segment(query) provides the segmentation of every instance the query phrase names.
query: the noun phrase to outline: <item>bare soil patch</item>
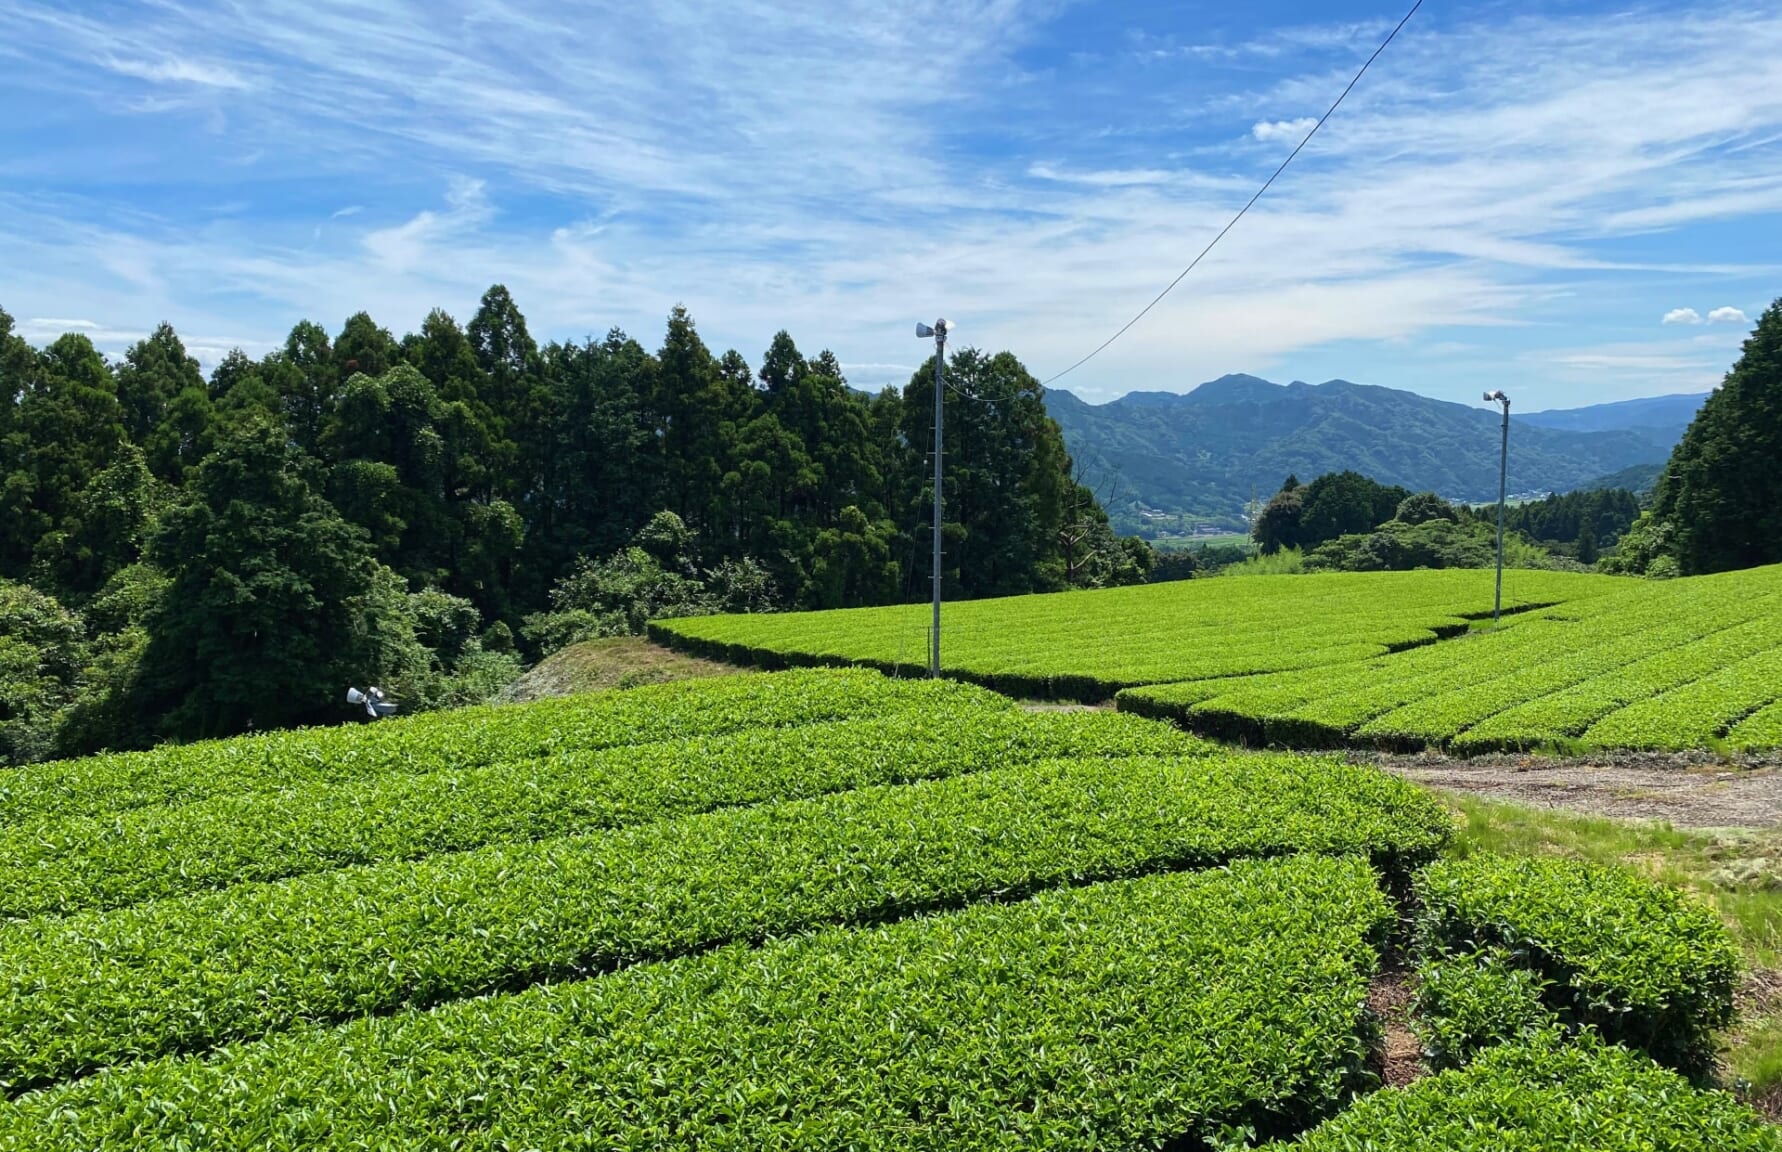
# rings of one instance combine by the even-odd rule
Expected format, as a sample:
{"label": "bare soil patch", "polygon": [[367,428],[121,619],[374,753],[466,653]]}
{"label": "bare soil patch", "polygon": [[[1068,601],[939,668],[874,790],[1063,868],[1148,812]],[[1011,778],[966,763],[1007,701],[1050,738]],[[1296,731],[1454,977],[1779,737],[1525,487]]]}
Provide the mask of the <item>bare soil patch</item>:
{"label": "bare soil patch", "polygon": [[1409,1010],[1413,995],[1410,974],[1402,969],[1389,969],[1376,976],[1370,985],[1367,1003],[1369,1009],[1381,1020],[1383,1031],[1380,1071],[1387,1087],[1402,1087],[1427,1074],[1422,1058],[1421,1046],[1409,1025]]}
{"label": "bare soil patch", "polygon": [[1670,754],[1610,753],[1571,758],[1534,755],[1498,755],[1459,759],[1436,753],[1402,754],[1353,752],[1350,758],[1370,763],[1422,784],[1515,803],[1619,818],[1665,820],[1678,827],[1735,827],[1768,828],[1782,825],[1782,755],[1723,757],[1707,752]]}

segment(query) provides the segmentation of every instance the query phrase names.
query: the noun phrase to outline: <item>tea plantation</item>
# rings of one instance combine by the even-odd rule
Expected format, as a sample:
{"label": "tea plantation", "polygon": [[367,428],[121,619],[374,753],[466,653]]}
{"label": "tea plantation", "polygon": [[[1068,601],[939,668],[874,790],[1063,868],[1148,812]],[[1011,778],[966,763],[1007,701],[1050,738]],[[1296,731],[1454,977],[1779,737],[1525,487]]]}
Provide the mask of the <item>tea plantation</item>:
{"label": "tea plantation", "polygon": [[[1333,756],[1235,751],[1158,721],[1114,712],[1028,712],[984,688],[849,669],[744,675],[322,731],[296,732],[16,769],[0,790],[0,1149],[1128,1149],[1301,1143],[1314,1149],[1417,1147],[1420,1128],[1455,1132],[1455,1147],[1782,1149],[1775,1130],[1709,1081],[1704,1053],[1732,1018],[1736,955],[1721,924],[1693,900],[1619,870],[1446,853],[1452,818],[1414,785]],[[1421,972],[1417,1024],[1436,1078],[1383,1090],[1369,987],[1390,960]],[[1592,604],[1617,585],[1584,580],[1567,604]],[[1558,1116],[1576,1116],[1590,1137],[1565,1145]]]}
{"label": "tea plantation", "polygon": [[[1466,632],[1474,621],[1492,616],[1493,577],[1476,571],[1448,571],[1212,579],[965,602],[943,605],[943,669],[948,675],[1017,695],[1102,701],[1128,686],[1315,668],[1363,660]],[[823,612],[674,619],[651,624],[657,641],[717,659],[772,667],[851,662],[890,672],[918,673],[926,669],[928,610],[923,604]],[[1506,573],[1506,610],[1579,603],[1624,590],[1632,581],[1612,577],[1540,571]]]}
{"label": "tea plantation", "polygon": [[1668,751],[1710,747],[1756,752],[1782,747],[1782,565],[1687,579],[1640,583],[1518,617],[1511,626],[1382,656],[1305,671],[1149,686],[1120,693],[1120,708],[1178,720],[1191,728],[1243,741],[1313,747],[1355,744],[1411,749],[1435,746],[1463,754],[1508,750],[1634,749]]}
{"label": "tea plantation", "polygon": [[[948,605],[942,622],[946,674],[1018,695],[1101,700],[1116,695],[1120,709],[1172,720],[1198,733],[1253,746],[1443,748],[1463,755],[1496,751],[1612,749],[1765,751],[1782,748],[1782,565],[1664,582],[1548,572],[1506,572],[1506,617],[1491,627],[1492,573],[1464,570],[1218,579]],[[907,607],[781,616],[711,617],[660,622],[653,633],[665,643],[725,659],[767,666],[838,663],[906,670],[923,659],[922,615]],[[912,619],[919,629],[913,644],[903,634]]]}

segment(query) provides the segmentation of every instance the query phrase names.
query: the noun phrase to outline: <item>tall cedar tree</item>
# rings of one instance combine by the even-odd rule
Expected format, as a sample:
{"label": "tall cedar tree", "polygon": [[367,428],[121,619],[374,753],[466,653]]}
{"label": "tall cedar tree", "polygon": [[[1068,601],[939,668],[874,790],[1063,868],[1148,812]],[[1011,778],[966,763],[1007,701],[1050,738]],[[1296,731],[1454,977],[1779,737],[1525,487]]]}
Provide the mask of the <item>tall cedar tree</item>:
{"label": "tall cedar tree", "polygon": [[[66,334],[49,345],[28,368],[0,457],[0,576],[23,579],[37,562],[61,551],[60,535],[89,485],[116,460],[127,441],[113,376],[107,364],[85,335]],[[51,589],[58,593],[80,592],[85,589]]]}
{"label": "tall cedar tree", "polygon": [[342,385],[354,375],[380,376],[400,358],[399,346],[390,332],[378,326],[366,312],[361,311],[348,319],[333,346],[336,379]]}
{"label": "tall cedar tree", "polygon": [[182,500],[165,513],[149,544],[149,559],[170,576],[171,585],[149,623],[150,641],[145,658],[143,712],[161,717],[164,731],[179,737],[210,736],[340,718],[338,698],[348,683],[376,682],[409,669],[416,652],[398,578],[376,562],[365,531],[346,522],[316,489],[314,469],[279,428],[261,423],[226,441],[198,467]]}
{"label": "tall cedar tree", "polygon": [[0,511],[7,519],[0,527],[0,575],[17,574],[22,565],[16,557],[29,555],[30,548],[35,542],[25,525],[12,522],[22,509],[29,478],[14,472],[27,444],[23,439],[14,440],[19,407],[34,372],[36,353],[25,340],[14,333],[14,319],[4,309],[0,309]]}
{"label": "tall cedar tree", "polygon": [[661,448],[667,504],[705,543],[724,545],[729,526],[718,519],[723,478],[734,466],[739,424],[747,417],[752,399],[748,382],[733,371],[724,372],[699,336],[694,323],[684,307],[677,305],[670,315],[666,337],[657,357],[656,392],[653,406]]}
{"label": "tall cedar tree", "polygon": [[171,326],[162,322],[148,338],[130,346],[116,375],[116,388],[128,438],[134,444],[144,447],[152,470],[161,479],[176,483],[182,479],[186,465],[197,462],[198,450],[211,419],[205,382],[197,360],[188,355],[184,346]]}
{"label": "tall cedar tree", "polygon": [[324,434],[323,447],[333,464],[328,485],[329,496],[346,519],[367,529],[380,560],[404,576],[415,589],[441,585],[451,577],[448,562],[453,525],[445,488],[446,457],[445,406],[429,380],[406,362],[377,376],[358,373],[347,380]]}
{"label": "tall cedar tree", "polygon": [[[970,598],[1053,590],[1064,586],[1064,566],[1060,536],[1070,478],[1061,430],[1045,412],[1040,385],[1011,353],[988,355],[968,347],[950,357],[945,376],[943,456],[942,594]],[[920,447],[932,443],[933,359],[914,373],[903,394],[902,433],[906,446],[906,513],[918,539],[927,540],[932,522],[932,482]]]}
{"label": "tall cedar tree", "polygon": [[287,428],[298,446],[311,455],[318,454],[322,430],[337,398],[340,381],[331,345],[325,330],[311,321],[302,321],[292,329],[281,351],[267,358],[263,375],[280,399]]}
{"label": "tall cedar tree", "polygon": [[1782,425],[1782,302],[1780,298],[1765,311],[1719,389],[1707,398],[1671,457],[1655,491],[1653,520],[1670,528],[1673,553],[1683,574],[1701,574],[1782,562]]}

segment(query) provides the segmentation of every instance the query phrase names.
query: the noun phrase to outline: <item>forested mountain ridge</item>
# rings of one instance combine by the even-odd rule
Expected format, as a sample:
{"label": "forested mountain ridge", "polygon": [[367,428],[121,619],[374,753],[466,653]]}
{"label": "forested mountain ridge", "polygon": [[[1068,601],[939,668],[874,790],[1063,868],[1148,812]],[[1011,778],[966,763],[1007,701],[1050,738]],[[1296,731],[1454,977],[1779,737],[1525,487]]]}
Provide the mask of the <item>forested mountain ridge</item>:
{"label": "forested mountain ridge", "polygon": [[1647,436],[1667,451],[1675,446],[1711,393],[1686,393],[1643,398],[1593,405],[1572,409],[1560,409],[1522,414],[1520,418],[1528,423],[1541,427],[1584,432],[1609,431],[1631,431]]}
{"label": "forested mountain ridge", "polygon": [[[1500,418],[1492,410],[1436,400],[1408,392],[1335,380],[1322,384],[1279,385],[1250,375],[1227,375],[1184,394],[1141,392],[1093,406],[1064,389],[1047,390],[1046,401],[1082,471],[1097,487],[1122,531],[1141,527],[1140,507],[1234,523],[1253,494],[1271,494],[1288,474],[1315,475],[1352,469],[1387,484],[1464,500],[1495,498],[1498,484]],[[1511,491],[1564,491],[1633,465],[1663,462],[1671,448],[1642,430],[1577,431],[1544,426],[1514,414],[1509,483]]]}

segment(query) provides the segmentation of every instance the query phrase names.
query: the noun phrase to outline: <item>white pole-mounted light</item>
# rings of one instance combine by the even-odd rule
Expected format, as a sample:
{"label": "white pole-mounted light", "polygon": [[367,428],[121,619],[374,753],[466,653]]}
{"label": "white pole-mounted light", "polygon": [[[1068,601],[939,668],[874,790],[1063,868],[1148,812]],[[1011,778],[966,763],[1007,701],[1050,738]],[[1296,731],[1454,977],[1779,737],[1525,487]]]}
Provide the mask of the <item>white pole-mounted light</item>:
{"label": "white pole-mounted light", "polygon": [[943,318],[937,320],[933,326],[918,322],[915,329],[918,338],[933,338],[935,342],[934,371],[933,518],[932,533],[932,616],[929,670],[930,678],[939,678],[940,672],[942,495],[943,369],[946,337],[952,326]]}
{"label": "white pole-mounted light", "polygon": [[1509,429],[1510,399],[1501,389],[1484,393],[1485,403],[1500,403],[1502,407],[1502,445],[1500,455],[1500,493],[1497,529],[1497,555],[1496,590],[1493,615],[1494,627],[1500,622],[1504,558],[1505,509],[1507,491],[1507,446]]}
{"label": "white pole-mounted light", "polygon": [[389,717],[397,711],[398,707],[396,703],[387,701],[381,689],[374,686],[364,692],[354,687],[348,687],[345,700],[350,704],[363,706],[368,716],[375,720]]}

